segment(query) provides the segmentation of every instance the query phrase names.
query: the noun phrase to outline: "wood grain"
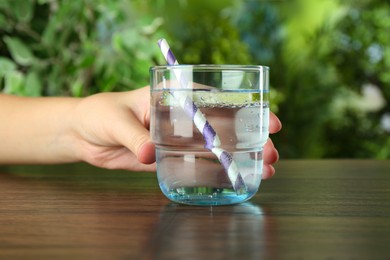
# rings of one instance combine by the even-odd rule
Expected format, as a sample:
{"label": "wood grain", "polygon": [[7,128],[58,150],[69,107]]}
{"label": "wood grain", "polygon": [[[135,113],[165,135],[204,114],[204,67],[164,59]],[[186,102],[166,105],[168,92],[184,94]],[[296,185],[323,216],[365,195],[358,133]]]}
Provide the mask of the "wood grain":
{"label": "wood grain", "polygon": [[170,203],[159,190],[155,174],[103,170],[82,164],[50,166],[17,166],[0,168],[0,259],[51,259],[55,258],[74,259],[96,258],[101,259],[175,259],[179,258],[250,259],[390,259],[390,161],[356,160],[292,160],[279,162],[276,167],[278,173],[273,179],[263,182],[258,193],[249,202],[233,206],[213,207],[193,207]]}

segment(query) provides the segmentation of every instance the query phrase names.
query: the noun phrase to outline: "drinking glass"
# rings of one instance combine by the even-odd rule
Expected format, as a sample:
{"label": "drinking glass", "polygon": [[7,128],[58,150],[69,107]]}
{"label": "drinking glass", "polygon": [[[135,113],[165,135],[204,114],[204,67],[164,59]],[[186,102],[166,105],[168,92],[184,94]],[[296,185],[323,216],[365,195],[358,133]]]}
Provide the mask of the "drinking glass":
{"label": "drinking glass", "polygon": [[263,165],[263,148],[268,138],[269,132],[269,68],[265,66],[211,65],[171,65],[169,66],[155,66],[150,69],[151,101],[151,112],[150,127],[151,137],[156,147],[157,176],[159,185],[164,195],[174,202],[193,205],[224,205],[240,203],[248,200],[257,192],[261,182]]}

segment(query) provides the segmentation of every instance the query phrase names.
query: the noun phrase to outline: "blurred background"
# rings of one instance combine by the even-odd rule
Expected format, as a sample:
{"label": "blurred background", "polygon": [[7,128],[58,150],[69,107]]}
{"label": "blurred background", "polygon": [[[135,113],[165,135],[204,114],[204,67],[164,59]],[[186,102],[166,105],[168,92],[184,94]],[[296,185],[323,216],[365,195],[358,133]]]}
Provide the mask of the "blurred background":
{"label": "blurred background", "polygon": [[29,96],[85,96],[98,92],[132,90],[149,84],[149,66],[165,63],[156,44],[157,39],[166,37],[181,64],[255,64],[271,66],[271,108],[283,122],[283,130],[272,137],[282,158],[369,158],[386,159],[390,157],[390,2],[381,0],[263,0],[153,0],[82,0],[72,1],[50,0],[0,0],[0,92]]}

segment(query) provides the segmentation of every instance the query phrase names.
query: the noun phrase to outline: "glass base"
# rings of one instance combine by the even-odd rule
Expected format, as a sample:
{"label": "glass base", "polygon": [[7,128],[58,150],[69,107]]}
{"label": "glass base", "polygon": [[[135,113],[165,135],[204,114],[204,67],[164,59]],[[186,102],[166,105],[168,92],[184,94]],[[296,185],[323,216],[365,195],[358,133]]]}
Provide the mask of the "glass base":
{"label": "glass base", "polygon": [[196,187],[183,187],[169,190],[162,186],[160,187],[166,197],[172,201],[177,203],[189,205],[206,206],[226,205],[230,205],[244,202],[250,199],[256,192],[237,194],[233,189],[225,188]]}

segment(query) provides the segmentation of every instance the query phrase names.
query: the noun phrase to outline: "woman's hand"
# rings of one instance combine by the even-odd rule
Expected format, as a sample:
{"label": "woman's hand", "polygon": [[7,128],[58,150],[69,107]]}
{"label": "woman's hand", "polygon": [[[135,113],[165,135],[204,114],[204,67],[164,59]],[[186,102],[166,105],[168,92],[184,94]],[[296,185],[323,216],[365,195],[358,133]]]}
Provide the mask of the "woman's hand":
{"label": "woman's hand", "polygon": [[[134,91],[115,93],[103,93],[94,95],[86,98],[81,101],[76,108],[74,114],[73,126],[80,159],[96,166],[112,169],[123,169],[139,171],[155,171],[155,148],[151,141],[149,132],[150,112],[150,100],[149,87],[145,87]],[[279,156],[270,138],[264,147],[264,163],[263,178],[267,179],[273,176],[275,171],[272,165],[277,162]],[[270,115],[270,125],[269,129],[270,133],[275,133],[281,130],[281,122],[272,112]]]}
{"label": "woman's hand", "polygon": [[84,98],[75,108],[73,119],[73,125],[75,142],[80,159],[96,166],[111,169],[123,169],[137,171],[155,171],[155,149],[150,139],[149,131],[150,107],[150,99],[149,86],[132,91],[113,93],[101,93]]}

